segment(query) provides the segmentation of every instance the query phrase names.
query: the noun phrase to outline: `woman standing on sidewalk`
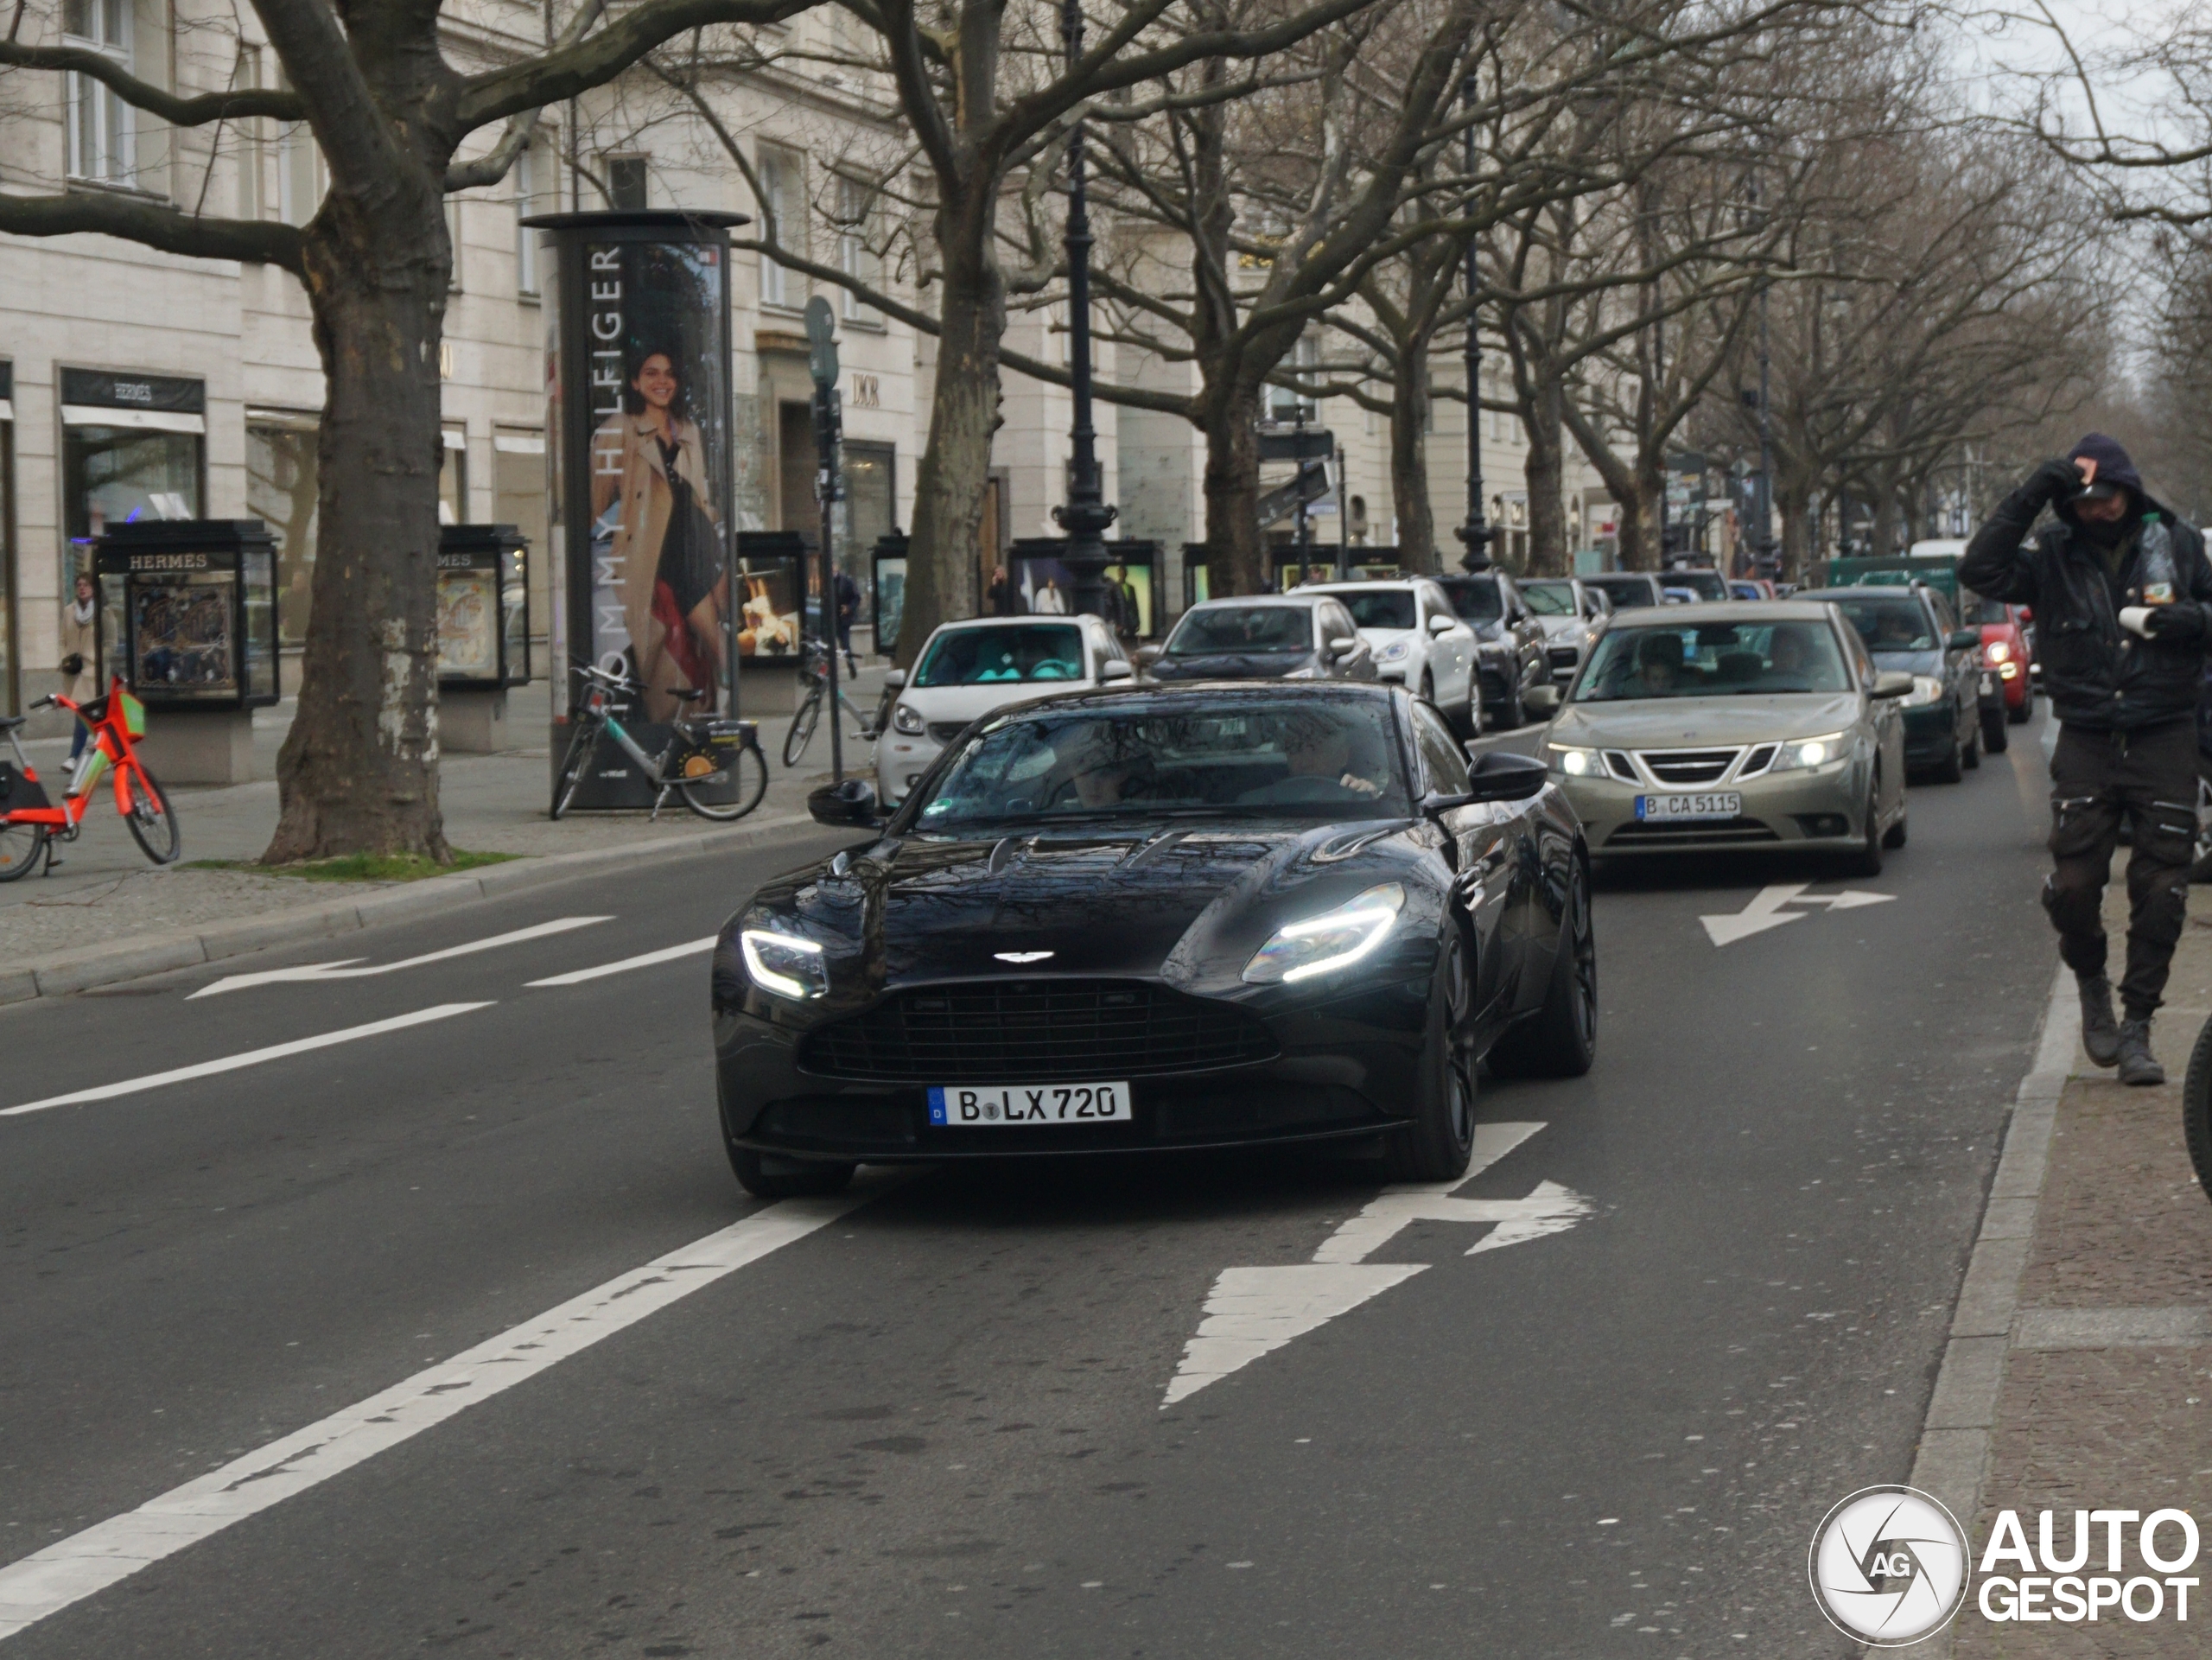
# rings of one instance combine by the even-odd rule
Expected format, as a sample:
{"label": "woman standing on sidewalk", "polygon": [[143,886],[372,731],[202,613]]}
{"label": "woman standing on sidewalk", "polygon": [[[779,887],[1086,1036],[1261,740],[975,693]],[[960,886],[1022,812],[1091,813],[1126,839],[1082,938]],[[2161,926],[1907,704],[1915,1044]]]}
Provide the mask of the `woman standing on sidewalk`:
{"label": "woman standing on sidewalk", "polygon": [[[99,690],[94,664],[97,657],[96,588],[91,575],[80,571],[74,579],[73,601],[64,605],[60,632],[63,655],[59,666],[64,679],[61,694],[81,704],[92,701]],[[88,741],[88,728],[81,721],[74,723],[70,756],[72,769]]]}

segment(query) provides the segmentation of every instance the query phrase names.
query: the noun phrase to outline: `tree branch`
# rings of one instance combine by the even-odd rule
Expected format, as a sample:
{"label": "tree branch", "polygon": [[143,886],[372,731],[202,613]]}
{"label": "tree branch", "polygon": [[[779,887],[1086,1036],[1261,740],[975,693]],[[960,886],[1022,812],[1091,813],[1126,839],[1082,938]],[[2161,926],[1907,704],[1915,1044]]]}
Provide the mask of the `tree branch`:
{"label": "tree branch", "polygon": [[113,236],[181,256],[277,265],[297,275],[303,273],[301,231],[297,227],[269,222],[198,218],[149,200],[99,191],[72,191],[60,195],[27,196],[0,194],[0,233],[41,237],[90,232]]}
{"label": "tree branch", "polygon": [[75,47],[29,46],[10,40],[0,42],[0,66],[79,73],[99,80],[128,104],[177,127],[196,127],[223,120],[260,117],[290,122],[306,118],[306,105],[296,92],[270,89],[240,88],[183,98],[135,76],[115,60],[96,51]]}

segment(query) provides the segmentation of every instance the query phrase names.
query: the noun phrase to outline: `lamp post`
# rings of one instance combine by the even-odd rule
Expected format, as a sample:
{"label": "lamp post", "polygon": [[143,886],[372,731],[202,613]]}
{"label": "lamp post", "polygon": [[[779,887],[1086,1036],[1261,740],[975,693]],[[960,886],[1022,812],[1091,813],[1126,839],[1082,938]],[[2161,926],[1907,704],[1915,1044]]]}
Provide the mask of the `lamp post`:
{"label": "lamp post", "polygon": [[[1083,124],[1078,121],[1071,132],[1069,152],[1069,207],[1065,240],[1069,283],[1071,381],[1073,409],[1071,472],[1068,501],[1052,513],[1068,537],[1064,558],[1071,577],[1073,610],[1078,614],[1108,616],[1103,574],[1109,560],[1103,533],[1117,518],[1116,509],[1104,503],[1092,420],[1089,258],[1092,239],[1087,213]],[[1062,31],[1066,60],[1071,71],[1081,55],[1084,24],[1078,0],[1062,0]]]}
{"label": "lamp post", "polygon": [[[1478,245],[1470,234],[1465,254],[1465,283],[1469,308],[1465,349],[1465,366],[1468,411],[1467,506],[1465,521],[1457,533],[1465,549],[1460,563],[1469,571],[1483,569],[1490,563],[1488,548],[1493,534],[1486,520],[1480,447],[1481,369],[1478,302],[1480,285]],[[1464,137],[1465,166],[1469,183],[1469,203],[1471,214],[1477,156],[1475,129],[1471,118]],[[1463,101],[1471,115],[1478,97],[1477,77],[1471,73],[1463,81]]]}

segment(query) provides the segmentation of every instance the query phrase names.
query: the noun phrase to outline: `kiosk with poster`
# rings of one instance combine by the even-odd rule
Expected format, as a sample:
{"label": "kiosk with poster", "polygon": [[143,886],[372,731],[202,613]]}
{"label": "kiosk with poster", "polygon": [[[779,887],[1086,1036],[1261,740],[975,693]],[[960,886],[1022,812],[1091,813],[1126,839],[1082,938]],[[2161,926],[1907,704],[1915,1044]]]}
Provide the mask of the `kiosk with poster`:
{"label": "kiosk with poster", "polygon": [[251,774],[251,709],[276,703],[280,696],[274,540],[259,519],[137,521],[116,525],[95,543],[94,571],[99,589],[96,672],[103,694],[116,674],[154,716],[190,714],[189,721],[156,721],[149,726],[145,754],[156,774],[169,783],[245,782]]}
{"label": "kiosk with poster", "polygon": [[[735,710],[742,592],[732,582],[729,230],[747,217],[715,212],[613,212],[532,217],[525,226],[549,233],[554,278],[546,287],[550,543],[557,552],[548,633],[554,712],[549,769],[556,775],[567,752],[579,667],[595,665],[639,686],[623,722],[648,753],[662,748],[678,715]],[[602,736],[601,754],[572,805],[572,810],[650,808],[655,792],[624,751]]]}
{"label": "kiosk with poster", "polygon": [[509,747],[505,728],[506,688],[526,684],[530,678],[527,544],[512,525],[461,525],[444,527],[441,537],[436,600],[442,748],[461,753],[493,753]]}
{"label": "kiosk with poster", "polygon": [[1364,546],[1344,550],[1346,562],[1342,578],[1338,572],[1338,547],[1332,544],[1315,544],[1302,551],[1294,545],[1272,545],[1268,550],[1275,591],[1285,592],[1303,584],[1339,581],[1394,580],[1403,575],[1395,546]]}
{"label": "kiosk with poster", "polygon": [[[1129,539],[1105,541],[1109,561],[1103,575],[1109,614],[1104,618],[1123,639],[1157,639],[1161,619],[1154,592],[1158,549],[1154,542]],[[1015,538],[1006,565],[1018,596],[1017,609],[1022,614],[1063,615],[1071,613],[1074,588],[1072,573],[1064,560],[1067,544],[1065,537]]]}
{"label": "kiosk with poster", "polygon": [[872,551],[870,607],[873,626],[873,648],[875,655],[889,658],[896,653],[902,614],[910,541],[906,534],[894,531],[879,538]]}
{"label": "kiosk with poster", "polygon": [[[800,659],[801,602],[816,538],[797,531],[739,531],[732,584],[736,603],[735,626],[737,653],[746,667],[779,663],[796,666]],[[810,602],[818,611],[818,595]]]}

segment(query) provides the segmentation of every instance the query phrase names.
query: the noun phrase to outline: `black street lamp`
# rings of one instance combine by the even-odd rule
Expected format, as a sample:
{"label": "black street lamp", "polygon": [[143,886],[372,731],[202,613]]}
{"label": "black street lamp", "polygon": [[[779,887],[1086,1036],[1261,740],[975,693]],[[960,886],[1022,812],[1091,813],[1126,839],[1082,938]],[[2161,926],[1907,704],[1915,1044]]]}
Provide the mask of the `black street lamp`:
{"label": "black street lamp", "polygon": [[[1465,521],[1456,534],[1465,548],[1460,564],[1470,572],[1484,569],[1490,563],[1488,550],[1493,533],[1486,521],[1481,452],[1481,353],[1479,340],[1478,297],[1481,287],[1477,240],[1470,234],[1465,254],[1465,283],[1468,303],[1465,355],[1468,414],[1467,506]],[[1470,188],[1469,207],[1471,218],[1474,204],[1473,184],[1477,163],[1476,129],[1471,118],[1464,137],[1465,164]],[[1471,117],[1479,95],[1477,77],[1470,73],[1463,82],[1463,99]]]}
{"label": "black street lamp", "polygon": [[[1071,474],[1067,504],[1053,510],[1053,517],[1067,535],[1065,559],[1071,577],[1073,609],[1077,614],[1108,615],[1103,574],[1109,560],[1103,533],[1117,518],[1117,509],[1104,503],[1092,417],[1089,259],[1092,239],[1087,215],[1083,124],[1079,120],[1073,127],[1069,147],[1069,203],[1065,241],[1069,286],[1071,380],[1073,408]],[[1078,0],[1064,0],[1062,13],[1064,47],[1071,72],[1081,57],[1084,23]]]}

